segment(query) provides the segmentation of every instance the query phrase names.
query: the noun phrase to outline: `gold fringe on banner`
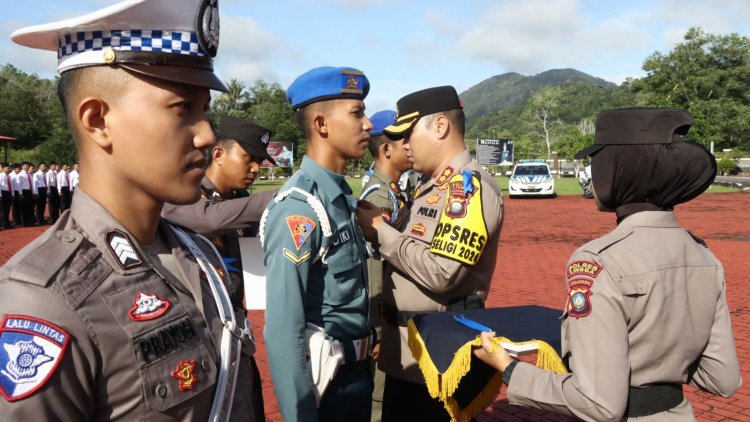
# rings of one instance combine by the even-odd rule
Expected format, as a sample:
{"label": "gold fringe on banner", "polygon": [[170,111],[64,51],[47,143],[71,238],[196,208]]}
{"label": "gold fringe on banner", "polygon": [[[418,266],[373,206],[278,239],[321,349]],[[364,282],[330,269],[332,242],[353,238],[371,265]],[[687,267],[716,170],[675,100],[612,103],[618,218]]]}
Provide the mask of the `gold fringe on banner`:
{"label": "gold fringe on banner", "polygon": [[[447,370],[443,373],[438,372],[420,335],[412,320],[407,322],[408,334],[408,344],[423,375],[430,395],[442,401],[453,421],[460,422],[465,422],[480,413],[489,402],[495,398],[502,384],[502,377],[500,373],[495,374],[488,384],[478,396],[474,398],[467,408],[461,410],[458,404],[452,397],[462,378],[469,372],[474,348],[481,347],[481,340],[479,335],[473,340],[466,343],[457,350],[451,363]],[[537,357],[536,366],[561,374],[568,372],[560,357],[552,347],[544,341],[532,340],[521,342],[513,342],[503,337],[494,337],[493,342],[493,352],[496,352],[502,343],[511,343],[520,346],[534,344],[537,349]]]}

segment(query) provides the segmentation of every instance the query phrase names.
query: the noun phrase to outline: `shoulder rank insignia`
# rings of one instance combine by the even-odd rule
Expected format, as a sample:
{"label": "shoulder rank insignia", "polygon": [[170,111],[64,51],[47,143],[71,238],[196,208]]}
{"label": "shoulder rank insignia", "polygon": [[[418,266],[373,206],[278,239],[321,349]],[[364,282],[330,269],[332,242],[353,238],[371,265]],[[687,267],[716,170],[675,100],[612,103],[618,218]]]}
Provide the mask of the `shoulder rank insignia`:
{"label": "shoulder rank insignia", "polygon": [[573,262],[568,266],[567,271],[567,279],[575,276],[580,275],[586,276],[592,278],[596,278],[603,268],[599,264],[589,261],[584,261],[582,260]]}
{"label": "shoulder rank insignia", "polygon": [[34,317],[15,315],[4,315],[0,327],[0,393],[7,401],[12,402],[31,396],[47,382],[61,362],[70,338],[69,334],[54,324]]}
{"label": "shoulder rank insignia", "polygon": [[444,169],[440,176],[436,179],[435,184],[435,185],[440,186],[442,186],[452,175],[454,171],[453,167],[448,166]]}
{"label": "shoulder rank insignia", "polygon": [[590,298],[592,294],[591,287],[593,284],[593,280],[582,278],[578,278],[569,281],[569,297],[567,309],[568,315],[577,319],[587,316],[591,313],[592,309]]}
{"label": "shoulder rank insignia", "polygon": [[132,244],[127,235],[119,230],[110,230],[106,236],[106,240],[111,252],[123,269],[128,269],[140,265],[142,261]]}
{"label": "shoulder rank insignia", "polygon": [[311,255],[311,251],[309,250],[302,254],[303,255],[298,256],[290,250],[283,248],[283,255],[297,266],[309,259]]}
{"label": "shoulder rank insignia", "polygon": [[130,319],[138,322],[156,319],[165,314],[172,304],[165,298],[160,298],[154,294],[143,293],[139,291],[137,296],[133,303],[134,307],[130,309],[129,314]]}
{"label": "shoulder rank insignia", "polygon": [[192,390],[194,385],[199,379],[195,372],[196,360],[181,360],[179,363],[175,371],[171,371],[171,376],[179,381],[179,391]]}
{"label": "shoulder rank insignia", "polygon": [[435,193],[427,198],[427,203],[430,204],[434,204],[440,201],[441,197],[438,193]]}
{"label": "shoulder rank insignia", "polygon": [[312,233],[316,226],[316,223],[310,217],[299,215],[286,216],[286,221],[291,234],[293,238],[296,249],[299,251],[302,246]]}

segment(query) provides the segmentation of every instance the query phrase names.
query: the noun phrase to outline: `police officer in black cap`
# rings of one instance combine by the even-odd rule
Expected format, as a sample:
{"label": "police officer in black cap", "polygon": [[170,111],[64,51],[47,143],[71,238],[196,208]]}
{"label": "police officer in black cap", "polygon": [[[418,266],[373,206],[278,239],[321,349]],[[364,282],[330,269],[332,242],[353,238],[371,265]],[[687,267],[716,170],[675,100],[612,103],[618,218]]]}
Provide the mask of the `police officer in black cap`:
{"label": "police officer in black cap", "polygon": [[[253,237],[257,235],[257,224],[267,203],[273,198],[277,190],[267,191],[250,195],[247,190],[258,176],[261,163],[266,160],[275,165],[275,161],[266,150],[272,133],[268,129],[248,120],[230,116],[223,116],[220,120],[216,144],[209,155],[210,163],[201,182],[202,199],[191,205],[181,205],[165,204],[162,213],[163,217],[210,238],[221,255],[228,263],[229,276],[234,284],[230,290],[235,292],[231,297],[236,310],[243,308],[243,291],[242,264],[239,237]],[[260,377],[254,357],[252,361],[255,376],[252,393],[253,407],[257,421],[264,420],[264,408]]]}

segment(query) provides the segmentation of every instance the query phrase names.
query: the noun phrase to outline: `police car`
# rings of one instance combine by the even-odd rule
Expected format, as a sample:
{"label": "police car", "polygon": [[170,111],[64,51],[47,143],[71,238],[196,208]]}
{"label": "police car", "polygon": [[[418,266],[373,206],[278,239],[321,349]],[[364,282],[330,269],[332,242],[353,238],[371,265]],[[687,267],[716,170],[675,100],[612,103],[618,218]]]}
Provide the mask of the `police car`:
{"label": "police car", "polygon": [[526,196],[555,196],[554,181],[549,167],[544,160],[520,160],[513,170],[509,180],[509,197]]}

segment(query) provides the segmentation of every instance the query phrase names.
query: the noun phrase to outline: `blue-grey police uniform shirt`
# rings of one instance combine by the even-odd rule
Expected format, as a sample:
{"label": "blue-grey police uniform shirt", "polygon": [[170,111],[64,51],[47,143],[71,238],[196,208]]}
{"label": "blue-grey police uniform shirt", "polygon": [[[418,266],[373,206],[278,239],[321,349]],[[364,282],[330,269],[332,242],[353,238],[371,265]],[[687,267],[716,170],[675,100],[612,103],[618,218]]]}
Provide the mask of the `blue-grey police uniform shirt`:
{"label": "blue-grey police uniform shirt", "polygon": [[280,409],[286,420],[294,420],[317,412],[311,379],[307,371],[304,344],[304,331],[308,322],[322,327],[333,337],[339,339],[361,338],[368,335],[367,252],[363,235],[355,220],[356,200],[343,176],[327,170],[305,155],[300,168],[279,191],[284,192],[293,187],[309,192],[321,201],[330,222],[333,235],[325,242],[331,245],[324,259],[315,261],[324,239],[319,219],[302,194],[295,193],[278,203],[271,201],[265,228],[264,252],[267,269],[267,304],[264,333],[269,360],[269,365]]}

